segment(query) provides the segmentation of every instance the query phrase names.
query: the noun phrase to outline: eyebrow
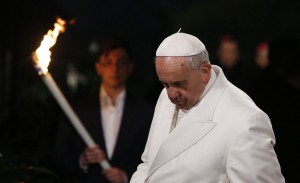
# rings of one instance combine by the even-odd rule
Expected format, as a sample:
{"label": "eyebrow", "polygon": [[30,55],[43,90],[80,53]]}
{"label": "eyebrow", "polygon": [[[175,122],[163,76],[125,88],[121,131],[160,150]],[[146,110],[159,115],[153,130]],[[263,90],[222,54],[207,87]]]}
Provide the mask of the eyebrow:
{"label": "eyebrow", "polygon": [[[180,85],[185,84],[188,82],[185,80],[181,80],[183,81],[175,81],[170,83],[170,85]],[[161,83],[164,84],[168,84],[168,83],[160,80]]]}

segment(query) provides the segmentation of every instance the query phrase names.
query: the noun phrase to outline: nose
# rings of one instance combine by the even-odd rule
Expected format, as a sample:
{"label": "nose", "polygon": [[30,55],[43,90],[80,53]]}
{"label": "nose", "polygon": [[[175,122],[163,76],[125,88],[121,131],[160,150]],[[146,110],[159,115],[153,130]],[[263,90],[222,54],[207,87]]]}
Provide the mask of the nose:
{"label": "nose", "polygon": [[118,72],[120,69],[120,67],[118,63],[113,63],[112,65],[112,69],[114,72]]}
{"label": "nose", "polygon": [[172,87],[168,87],[167,90],[168,95],[171,100],[174,100],[179,94],[176,88]]}

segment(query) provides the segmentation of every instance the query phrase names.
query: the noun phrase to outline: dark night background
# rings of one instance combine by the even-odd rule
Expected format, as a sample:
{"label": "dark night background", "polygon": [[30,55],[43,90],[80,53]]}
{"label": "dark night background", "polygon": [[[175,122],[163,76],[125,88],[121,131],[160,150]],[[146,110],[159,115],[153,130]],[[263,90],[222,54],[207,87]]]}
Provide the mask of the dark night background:
{"label": "dark night background", "polygon": [[[115,0],[111,1],[97,0],[16,0],[3,3],[1,3],[1,27],[0,108],[0,180],[4,177],[23,177],[28,174],[38,173],[51,176],[53,172],[49,157],[56,125],[57,114],[61,111],[47,88],[34,69],[31,58],[31,54],[39,46],[42,39],[49,29],[53,29],[53,24],[58,16],[66,20],[75,20],[74,24],[69,25],[64,33],[59,36],[56,44],[52,49],[50,72],[68,98],[95,90],[93,85],[97,78],[94,68],[95,55],[92,45],[96,42],[110,35],[121,35],[128,40],[132,49],[135,63],[135,70],[128,84],[142,97],[148,98],[151,102],[155,102],[157,96],[156,93],[149,94],[155,85],[157,79],[153,63],[157,47],[165,37],[176,32],[181,28],[181,32],[193,34],[203,41],[211,55],[214,59],[218,40],[223,33],[234,33],[240,42],[242,56],[249,62],[253,62],[255,45],[264,40],[270,40],[282,36],[288,36],[298,40],[300,36],[300,1],[276,0],[229,0],[225,1],[217,0],[187,0],[183,1],[169,0],[160,0],[145,1],[133,0],[129,1]],[[77,70],[82,79],[75,91],[67,86],[66,75],[72,68]]]}

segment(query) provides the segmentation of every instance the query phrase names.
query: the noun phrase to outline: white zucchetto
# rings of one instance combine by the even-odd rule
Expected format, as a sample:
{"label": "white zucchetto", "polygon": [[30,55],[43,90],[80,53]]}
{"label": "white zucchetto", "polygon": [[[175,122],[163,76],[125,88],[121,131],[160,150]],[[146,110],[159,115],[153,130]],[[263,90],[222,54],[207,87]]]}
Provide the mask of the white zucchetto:
{"label": "white zucchetto", "polygon": [[156,52],[156,56],[191,56],[196,55],[200,53],[206,49],[204,44],[196,37],[192,35],[184,33],[178,32],[177,32],[164,39],[160,45],[159,46]]}

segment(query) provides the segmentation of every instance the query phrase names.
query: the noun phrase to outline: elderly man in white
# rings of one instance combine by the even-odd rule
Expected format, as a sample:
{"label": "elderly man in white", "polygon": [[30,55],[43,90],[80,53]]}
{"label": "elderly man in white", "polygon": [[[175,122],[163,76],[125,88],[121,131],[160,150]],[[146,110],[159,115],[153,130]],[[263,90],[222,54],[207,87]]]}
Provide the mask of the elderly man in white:
{"label": "elderly man in white", "polygon": [[276,154],[273,148],[275,144],[275,138],[269,118],[262,110],[258,108],[248,95],[230,83],[224,75],[221,68],[215,65],[211,65],[205,45],[196,37],[185,33],[178,32],[166,38],[159,46],[156,53],[156,69],[159,79],[165,87],[162,91],[157,102],[151,128],[148,139],[142,158],[143,163],[140,164],[130,180],[131,183],[245,183],[285,183]]}

